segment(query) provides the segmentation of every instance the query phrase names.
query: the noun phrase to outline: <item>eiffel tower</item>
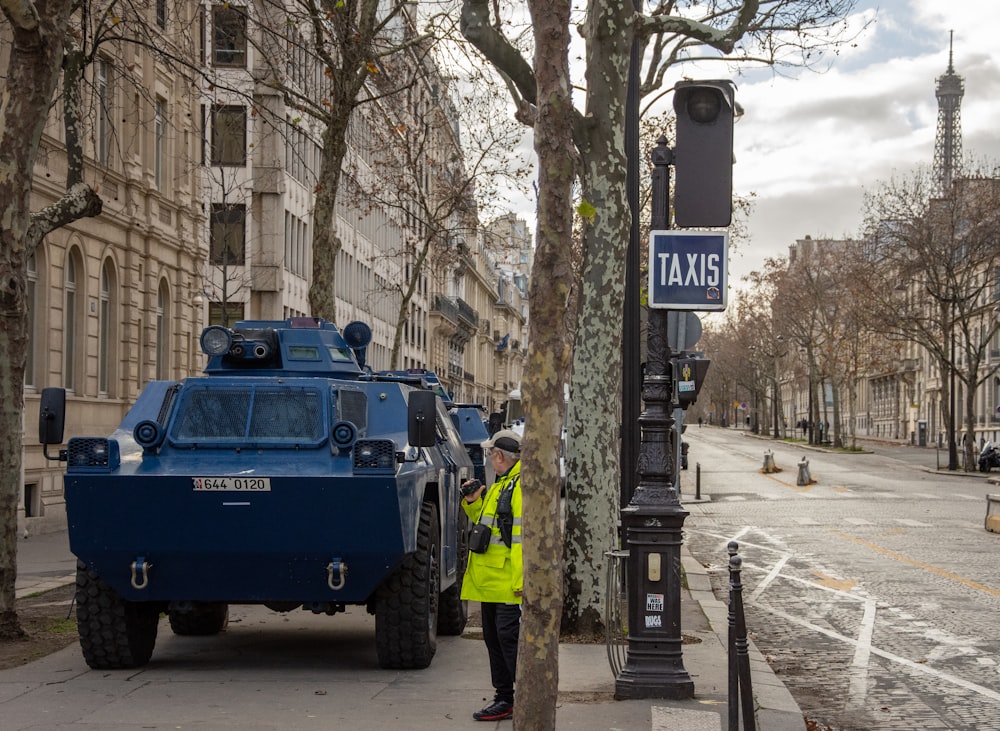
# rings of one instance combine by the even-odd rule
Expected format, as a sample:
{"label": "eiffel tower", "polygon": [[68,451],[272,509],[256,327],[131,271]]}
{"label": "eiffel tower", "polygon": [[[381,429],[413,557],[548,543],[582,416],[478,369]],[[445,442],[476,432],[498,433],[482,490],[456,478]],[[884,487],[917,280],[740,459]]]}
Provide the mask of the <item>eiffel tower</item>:
{"label": "eiffel tower", "polygon": [[950,192],[953,180],[960,174],[962,164],[961,101],[964,94],[964,79],[955,73],[953,65],[953,32],[952,30],[949,51],[949,60],[946,73],[936,79],[936,95],[938,102],[938,115],[933,167],[935,194],[938,198],[944,196]]}

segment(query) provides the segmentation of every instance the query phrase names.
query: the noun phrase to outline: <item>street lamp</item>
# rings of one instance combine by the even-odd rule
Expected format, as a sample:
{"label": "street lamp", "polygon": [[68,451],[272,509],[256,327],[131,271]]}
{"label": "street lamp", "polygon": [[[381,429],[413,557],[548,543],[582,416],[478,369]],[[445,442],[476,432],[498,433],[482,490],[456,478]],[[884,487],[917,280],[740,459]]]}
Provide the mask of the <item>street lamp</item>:
{"label": "street lamp", "polygon": [[[682,508],[674,482],[675,470],[671,445],[674,382],[668,334],[668,310],[650,307],[647,336],[647,361],[642,384],[644,409],[639,418],[641,436],[636,470],[639,480],[628,504],[621,511],[621,521],[628,551],[627,568],[628,604],[628,646],[626,662],[616,680],[615,695],[617,699],[663,698],[668,699],[686,699],[694,696],[694,683],[683,664],[680,603],[682,589],[680,559],[684,520],[690,514]],[[669,221],[669,165],[673,157],[662,135],[653,151],[651,229],[666,229]]]}

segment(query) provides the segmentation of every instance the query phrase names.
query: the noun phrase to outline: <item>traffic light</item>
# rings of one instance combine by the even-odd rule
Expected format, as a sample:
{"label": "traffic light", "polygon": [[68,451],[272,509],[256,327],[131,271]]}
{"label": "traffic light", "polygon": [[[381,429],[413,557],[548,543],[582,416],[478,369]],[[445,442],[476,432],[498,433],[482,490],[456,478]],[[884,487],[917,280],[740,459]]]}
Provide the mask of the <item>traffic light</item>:
{"label": "traffic light", "polygon": [[676,140],[674,152],[675,175],[674,216],[678,227],[725,227],[731,223],[732,211],[733,125],[735,114],[734,86],[730,80],[709,80],[705,81],[682,81],[675,84],[674,103],[676,122]]}
{"label": "traffic light", "polygon": [[676,386],[676,404],[682,409],[686,410],[691,404],[695,403],[708,371],[711,360],[698,357],[679,357],[674,359],[674,382]]}

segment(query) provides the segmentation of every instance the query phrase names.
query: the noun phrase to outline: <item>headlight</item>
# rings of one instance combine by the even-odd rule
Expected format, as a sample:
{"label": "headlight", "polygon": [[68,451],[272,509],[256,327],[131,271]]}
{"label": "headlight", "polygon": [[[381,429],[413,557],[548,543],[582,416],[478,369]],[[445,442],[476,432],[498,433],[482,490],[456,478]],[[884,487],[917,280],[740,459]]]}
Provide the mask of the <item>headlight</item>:
{"label": "headlight", "polygon": [[203,352],[210,356],[220,356],[228,353],[232,345],[232,334],[230,330],[222,326],[215,325],[204,329],[200,339],[200,342]]}

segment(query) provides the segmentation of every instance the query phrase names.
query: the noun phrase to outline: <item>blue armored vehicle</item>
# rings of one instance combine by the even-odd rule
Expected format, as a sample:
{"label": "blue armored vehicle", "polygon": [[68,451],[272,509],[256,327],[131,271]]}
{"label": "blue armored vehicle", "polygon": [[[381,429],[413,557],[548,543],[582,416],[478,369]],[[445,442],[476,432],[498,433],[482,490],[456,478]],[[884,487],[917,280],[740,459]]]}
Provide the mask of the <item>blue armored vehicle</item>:
{"label": "blue armored vehicle", "polygon": [[491,484],[495,476],[487,473],[482,443],[490,438],[487,426],[485,407],[480,404],[454,402],[433,371],[421,368],[411,368],[404,370],[381,371],[376,374],[379,379],[397,381],[433,391],[441,397],[452,420],[468,452],[474,466],[476,478],[487,484]]}
{"label": "blue armored vehicle", "polygon": [[[211,635],[226,629],[229,604],[261,604],[280,612],[300,609],[333,615],[351,605],[362,605],[375,615],[377,656],[382,668],[426,668],[435,654],[437,634],[461,634],[467,618],[459,590],[465,563],[465,515],[459,507],[460,482],[473,476],[473,464],[443,400],[435,392],[372,373],[363,363],[371,331],[362,323],[350,323],[342,333],[332,324],[316,318],[294,318],[284,321],[243,321],[230,328],[211,326],[202,333],[201,344],[209,359],[204,376],[149,384],[111,436],[73,437],[56,458],[66,461],[65,494],[71,549],[78,559],[76,603],[79,637],[86,663],[97,670],[145,665],[153,652],[161,612],[177,635]],[[62,444],[66,392],[45,388],[40,419],[40,440],[44,445]]]}

